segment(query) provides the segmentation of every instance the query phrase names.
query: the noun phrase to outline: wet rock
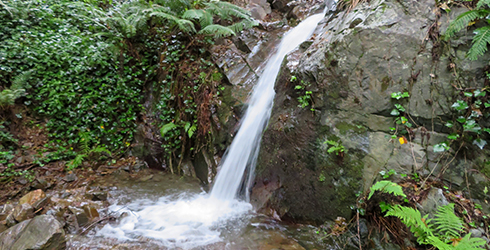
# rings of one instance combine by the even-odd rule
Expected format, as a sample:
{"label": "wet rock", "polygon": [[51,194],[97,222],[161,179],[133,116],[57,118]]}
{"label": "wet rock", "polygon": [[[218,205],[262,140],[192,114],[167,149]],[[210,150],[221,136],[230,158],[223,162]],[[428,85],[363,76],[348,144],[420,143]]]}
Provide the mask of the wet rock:
{"label": "wet rock", "polygon": [[295,5],[294,1],[288,0],[275,0],[273,1],[272,2],[272,6],[273,8],[278,10],[284,13],[286,13],[292,9]]}
{"label": "wet rock", "polygon": [[266,1],[268,0],[251,0],[249,6],[252,17],[258,20],[262,20],[265,19],[266,15],[271,13],[271,9],[270,4]]}
{"label": "wet rock", "polygon": [[95,192],[91,192],[90,195],[92,196],[91,199],[91,200],[96,201],[106,201],[107,199],[107,192],[103,191],[93,191]]}
{"label": "wet rock", "polygon": [[87,204],[83,206],[84,213],[86,214],[88,219],[91,221],[92,221],[100,216],[97,210],[94,206]]}
{"label": "wet rock", "polygon": [[6,220],[0,220],[0,233],[1,233],[8,229],[7,225]]}
{"label": "wet rock", "polygon": [[191,161],[187,159],[185,160],[183,160],[181,168],[182,168],[182,173],[183,171],[184,176],[195,177],[196,177],[196,175],[194,167]]}
{"label": "wet rock", "polygon": [[15,225],[16,223],[17,225],[17,222],[14,217],[13,214],[14,213],[10,213],[6,218],[5,220],[5,224],[7,227],[11,227]]}
{"label": "wet rock", "polygon": [[52,200],[48,197],[45,197],[37,201],[32,205],[35,211],[36,211],[49,205],[51,201]]}
{"label": "wet rock", "polygon": [[32,188],[44,190],[48,189],[52,185],[43,178],[37,178],[31,185]]}
{"label": "wet rock", "polygon": [[32,205],[42,199],[46,197],[46,195],[41,189],[37,189],[39,190],[32,191],[25,195],[19,200],[19,204],[27,204]]}
{"label": "wet rock", "polygon": [[75,217],[77,225],[76,224],[75,228],[79,228],[84,226],[88,224],[90,220],[86,213],[85,213],[84,209],[79,208],[71,206],[69,206],[69,209],[71,212]]}
{"label": "wet rock", "polygon": [[53,216],[47,215],[42,215],[34,218],[34,219],[22,222],[0,234],[0,249],[19,250],[53,250],[64,249],[66,248],[65,237],[65,233],[60,222],[57,221]]}
{"label": "wet rock", "polygon": [[6,204],[0,209],[0,213],[7,214],[9,214],[14,208],[15,207],[11,204]]}
{"label": "wet rock", "polygon": [[78,176],[77,178],[76,174],[72,174],[74,173],[70,174],[69,174],[64,177],[63,178],[64,181],[68,182],[72,182],[78,180]]}
{"label": "wet rock", "polygon": [[34,209],[30,204],[26,203],[22,204],[20,204],[15,207],[12,213],[12,214],[14,218],[17,222],[21,222],[30,218],[33,217],[34,213]]}

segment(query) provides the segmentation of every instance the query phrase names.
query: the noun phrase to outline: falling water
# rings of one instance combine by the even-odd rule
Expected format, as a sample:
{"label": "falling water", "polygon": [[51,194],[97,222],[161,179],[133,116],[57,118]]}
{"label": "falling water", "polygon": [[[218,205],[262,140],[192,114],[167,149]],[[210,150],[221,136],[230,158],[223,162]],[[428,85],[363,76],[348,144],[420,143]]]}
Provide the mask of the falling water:
{"label": "falling water", "polygon": [[260,143],[261,134],[269,119],[275,93],[273,87],[284,56],[304,41],[309,38],[324,14],[316,14],[306,19],[284,36],[277,52],[268,62],[260,79],[252,94],[247,112],[242,120],[241,126],[227,154],[210,195],[205,193],[195,194],[184,193],[166,196],[155,199],[139,199],[127,203],[110,205],[109,212],[120,213],[126,213],[116,224],[108,224],[96,232],[95,236],[114,238],[124,241],[140,241],[144,239],[152,239],[171,249],[179,248],[188,249],[211,244],[221,241],[221,232],[230,230],[230,227],[243,227],[244,218],[252,211],[252,206],[247,202],[234,199],[248,165],[252,174]]}
{"label": "falling water", "polygon": [[244,175],[247,166],[250,166],[249,174],[253,174],[261,139],[261,135],[270,117],[273,100],[275,95],[274,86],[284,56],[294,49],[311,36],[318,23],[322,20],[324,14],[316,14],[306,19],[285,35],[279,46],[278,52],[269,60],[252,94],[247,111],[242,120],[241,126],[228,151],[227,155],[222,163],[220,171],[217,176],[211,193],[211,197],[224,200],[231,200],[235,198]]}

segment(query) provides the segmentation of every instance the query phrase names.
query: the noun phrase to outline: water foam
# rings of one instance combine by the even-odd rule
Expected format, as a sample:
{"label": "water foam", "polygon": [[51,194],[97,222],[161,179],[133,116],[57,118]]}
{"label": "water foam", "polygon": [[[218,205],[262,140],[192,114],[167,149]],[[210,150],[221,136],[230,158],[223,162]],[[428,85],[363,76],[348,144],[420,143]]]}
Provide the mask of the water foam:
{"label": "water foam", "polygon": [[126,205],[113,205],[109,207],[110,211],[121,213],[127,213],[125,217],[121,219],[117,226],[106,225],[95,235],[119,239],[123,241],[131,241],[142,240],[141,236],[160,241],[162,245],[171,249],[176,248],[190,249],[199,246],[208,245],[221,241],[220,236],[220,230],[232,221],[238,219],[251,212],[252,206],[248,203],[235,200],[221,200],[210,197],[204,193],[190,197],[177,196],[167,196],[159,198],[157,202],[147,199],[138,200]]}

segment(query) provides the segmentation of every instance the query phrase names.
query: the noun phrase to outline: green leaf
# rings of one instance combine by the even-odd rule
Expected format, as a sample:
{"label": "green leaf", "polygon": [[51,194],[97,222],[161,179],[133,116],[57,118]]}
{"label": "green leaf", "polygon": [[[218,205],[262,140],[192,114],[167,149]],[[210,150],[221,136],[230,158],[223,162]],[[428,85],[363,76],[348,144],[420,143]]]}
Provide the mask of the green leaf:
{"label": "green leaf", "polygon": [[486,141],[480,138],[478,138],[474,140],[473,143],[473,144],[477,146],[482,150],[483,150],[483,149],[487,143]]}
{"label": "green leaf", "polygon": [[433,146],[433,152],[437,153],[446,151],[450,149],[448,145],[446,144],[448,143],[442,142],[444,143],[440,143]]}
{"label": "green leaf", "polygon": [[168,123],[164,125],[163,125],[160,130],[161,136],[164,137],[167,132],[175,128],[176,127],[178,127],[173,123]]}
{"label": "green leaf", "polygon": [[459,138],[459,134],[454,133],[447,136],[449,137],[446,138],[453,140],[455,140]]}
{"label": "green leaf", "polygon": [[379,181],[374,184],[370,189],[371,190],[368,196],[368,201],[376,191],[380,191],[384,193],[388,193],[392,194],[396,196],[406,197],[402,189],[402,187],[397,184],[390,181],[385,180],[383,181]]}
{"label": "green leaf", "polygon": [[461,100],[458,100],[450,107],[454,108],[459,111],[461,110],[468,109],[468,107],[469,107],[467,103]]}
{"label": "green leaf", "polygon": [[393,116],[397,116],[401,114],[400,113],[397,109],[393,109],[390,114]]}
{"label": "green leaf", "polygon": [[193,125],[189,128],[188,133],[189,138],[191,138],[196,130],[197,129],[195,125]]}

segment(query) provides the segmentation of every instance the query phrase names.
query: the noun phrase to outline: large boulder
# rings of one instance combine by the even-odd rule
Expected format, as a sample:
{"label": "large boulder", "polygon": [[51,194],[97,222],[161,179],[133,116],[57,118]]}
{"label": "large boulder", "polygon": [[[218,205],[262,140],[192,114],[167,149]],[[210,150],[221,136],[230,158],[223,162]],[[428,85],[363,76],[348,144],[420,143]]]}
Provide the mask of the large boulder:
{"label": "large boulder", "polygon": [[[307,221],[321,221],[339,216],[350,217],[356,204],[356,195],[365,191],[380,177],[379,172],[392,169],[399,173],[410,175],[414,173],[439,176],[453,188],[470,188],[472,197],[480,200],[484,206],[484,187],[490,185],[489,178],[471,169],[485,166],[485,151],[478,150],[478,157],[471,145],[466,144],[468,152],[473,155],[464,159],[454,158],[454,153],[434,152],[433,145],[445,140],[449,132],[443,124],[453,115],[452,105],[458,92],[453,85],[458,84],[465,87],[482,87],[486,76],[484,72],[489,60],[488,56],[477,61],[470,61],[465,58],[469,36],[461,34],[450,42],[444,42],[440,37],[441,32],[454,17],[463,12],[466,8],[454,8],[450,15],[442,12],[434,0],[377,0],[361,4],[350,12],[342,11],[329,14],[321,24],[313,41],[308,42],[286,57],[275,87],[277,93],[269,125],[263,137],[257,168],[256,182],[252,192],[252,201],[261,211],[276,213],[284,219]],[[395,103],[403,105],[414,128],[403,144],[391,138],[396,116],[391,115]],[[391,98],[391,93],[408,92],[411,97],[398,100]],[[299,99],[311,95],[308,107],[300,107]],[[333,150],[335,142],[338,148]]]}
{"label": "large boulder", "polygon": [[0,234],[0,249],[19,250],[58,250],[66,248],[65,235],[62,224],[56,220],[52,215],[41,215],[29,220],[24,221],[12,227]]}

